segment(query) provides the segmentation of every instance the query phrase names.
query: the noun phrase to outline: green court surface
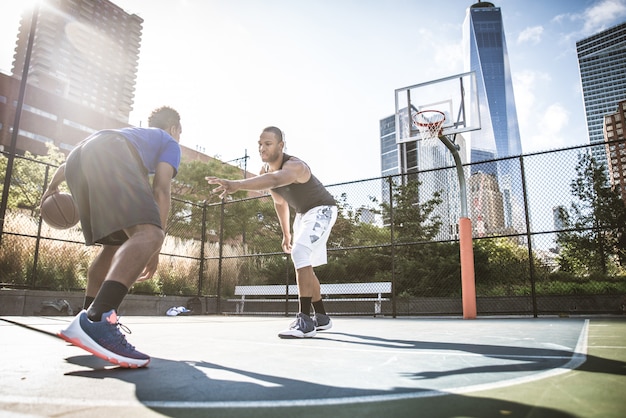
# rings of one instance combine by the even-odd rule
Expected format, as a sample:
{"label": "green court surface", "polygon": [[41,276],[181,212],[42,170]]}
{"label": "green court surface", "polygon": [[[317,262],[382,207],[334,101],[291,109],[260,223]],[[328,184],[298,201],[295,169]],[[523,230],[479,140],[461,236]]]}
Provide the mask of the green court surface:
{"label": "green court surface", "polygon": [[292,318],[231,316],[144,317],[130,315],[119,320],[133,331],[126,338],[153,359],[147,368],[131,370],[118,368],[62,341],[54,335],[70,321],[70,317],[0,317],[0,417],[106,417],[117,416],[144,417],[161,416],[184,417],[592,417],[626,417],[626,317],[527,318],[397,318],[335,317],[333,327],[311,339],[281,340],[276,333],[287,326]]}

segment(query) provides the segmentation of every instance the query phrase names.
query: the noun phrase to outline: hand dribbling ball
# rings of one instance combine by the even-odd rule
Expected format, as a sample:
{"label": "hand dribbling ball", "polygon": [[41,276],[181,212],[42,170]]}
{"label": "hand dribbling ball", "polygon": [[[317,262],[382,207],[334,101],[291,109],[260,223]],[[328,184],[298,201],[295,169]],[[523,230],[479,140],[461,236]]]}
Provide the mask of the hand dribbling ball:
{"label": "hand dribbling ball", "polygon": [[41,207],[41,216],[45,223],[51,227],[57,229],[67,229],[72,227],[77,224],[80,218],[78,208],[71,195],[71,194],[59,192],[48,196],[44,201]]}

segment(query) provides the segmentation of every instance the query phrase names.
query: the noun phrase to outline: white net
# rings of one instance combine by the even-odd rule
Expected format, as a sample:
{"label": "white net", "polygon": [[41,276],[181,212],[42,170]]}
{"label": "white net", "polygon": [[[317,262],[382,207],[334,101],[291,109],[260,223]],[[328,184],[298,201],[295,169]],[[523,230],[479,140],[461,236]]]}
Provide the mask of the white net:
{"label": "white net", "polygon": [[441,133],[441,128],[445,120],[445,116],[444,113],[436,110],[424,110],[413,115],[413,124],[419,131],[422,140],[428,140],[437,139]]}

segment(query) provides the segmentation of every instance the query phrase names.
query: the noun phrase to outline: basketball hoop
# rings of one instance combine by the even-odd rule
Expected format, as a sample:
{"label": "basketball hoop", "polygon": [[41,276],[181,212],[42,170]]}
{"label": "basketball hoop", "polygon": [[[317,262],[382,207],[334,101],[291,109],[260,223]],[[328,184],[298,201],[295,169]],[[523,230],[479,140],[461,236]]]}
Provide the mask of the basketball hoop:
{"label": "basketball hoop", "polygon": [[445,121],[445,115],[443,112],[436,110],[422,110],[413,115],[413,124],[416,126],[420,133],[422,140],[430,140],[437,139],[442,133],[442,126]]}

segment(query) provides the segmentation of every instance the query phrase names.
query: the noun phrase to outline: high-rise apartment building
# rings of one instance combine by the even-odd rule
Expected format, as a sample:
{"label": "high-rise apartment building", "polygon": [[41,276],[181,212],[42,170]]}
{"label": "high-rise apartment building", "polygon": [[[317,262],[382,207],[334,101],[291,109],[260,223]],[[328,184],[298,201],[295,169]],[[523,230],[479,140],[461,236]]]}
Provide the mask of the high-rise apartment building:
{"label": "high-rise apartment building", "polygon": [[605,147],[606,156],[608,161],[608,171],[610,183],[620,194],[623,201],[626,202],[626,137],[625,133],[626,125],[626,99],[617,104],[617,111],[604,117],[604,135],[606,140]]}
{"label": "high-rise apartment building", "polygon": [[[27,80],[29,84],[63,97],[102,114],[120,121],[127,122],[134,102],[134,94],[143,20],[135,14],[129,14],[108,0],[47,0],[39,6]],[[31,25],[31,12],[26,12],[21,19],[12,70],[13,76],[21,80]]]}
{"label": "high-rise apartment building", "polygon": [[590,144],[599,144],[598,148],[593,146],[593,155],[597,161],[607,164],[607,160],[604,148],[604,116],[614,112],[619,102],[626,99],[626,22],[618,25],[581,40],[576,43],[584,103]]}
{"label": "high-rise apartment building", "polygon": [[[67,154],[83,139],[100,129],[122,128],[128,126],[128,116],[132,108],[143,20],[137,16],[128,14],[108,0],[48,0],[40,2],[23,104],[15,147],[17,155],[29,152],[39,156],[48,153],[47,145],[52,144]],[[12,75],[0,74],[0,150],[7,150],[12,140],[23,67],[30,28],[32,12],[28,12],[22,17],[14,57]],[[205,154],[181,145],[183,161],[195,160],[205,162],[215,160]]]}

